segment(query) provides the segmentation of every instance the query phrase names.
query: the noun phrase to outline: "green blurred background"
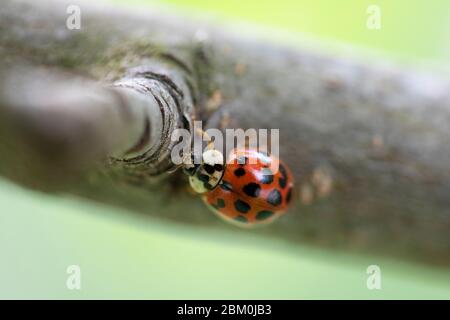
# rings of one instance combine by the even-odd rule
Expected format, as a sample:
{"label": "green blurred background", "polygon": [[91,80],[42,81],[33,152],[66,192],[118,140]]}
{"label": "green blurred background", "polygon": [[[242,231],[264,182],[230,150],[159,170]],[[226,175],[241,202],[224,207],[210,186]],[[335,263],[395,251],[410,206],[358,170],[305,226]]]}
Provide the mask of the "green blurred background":
{"label": "green blurred background", "polygon": [[[337,1],[329,0],[252,0],[248,1],[236,0],[225,0],[221,1],[207,0],[165,0],[158,3],[169,4],[172,8],[199,15],[207,13],[216,20],[221,20],[233,24],[245,21],[259,25],[274,28],[300,35],[302,39],[306,38],[319,39],[326,43],[333,42],[346,44],[386,55],[396,59],[416,63],[420,61],[438,62],[448,64],[450,60],[450,2],[446,0],[342,0]],[[367,10],[370,5],[378,5],[381,11],[381,29],[376,31],[367,29],[366,24],[368,16]],[[113,0],[115,3],[141,4],[156,2],[147,0]]]}
{"label": "green blurred background", "polygon": [[[0,298],[108,298],[213,299],[220,298],[247,299],[359,298],[363,299],[400,298],[450,298],[450,270],[444,268],[416,265],[384,258],[330,251],[308,246],[298,247],[278,240],[258,238],[251,233],[218,232],[191,226],[185,226],[143,217],[121,210],[70,197],[54,197],[26,190],[0,179]],[[321,0],[299,1],[290,0],[250,1],[228,0],[224,1],[170,0],[157,4],[176,8],[187,14],[206,12],[229,24],[244,21],[283,30],[299,37],[353,45],[407,63],[449,64],[450,3],[446,0],[346,1]],[[366,25],[368,4],[379,4],[382,14],[382,27],[380,31],[367,30]],[[373,264],[380,266],[382,273],[382,290],[368,290],[366,286],[366,268]],[[73,291],[66,289],[66,268],[70,265],[80,265],[82,289]],[[151,1],[115,1],[119,5],[143,6]]]}

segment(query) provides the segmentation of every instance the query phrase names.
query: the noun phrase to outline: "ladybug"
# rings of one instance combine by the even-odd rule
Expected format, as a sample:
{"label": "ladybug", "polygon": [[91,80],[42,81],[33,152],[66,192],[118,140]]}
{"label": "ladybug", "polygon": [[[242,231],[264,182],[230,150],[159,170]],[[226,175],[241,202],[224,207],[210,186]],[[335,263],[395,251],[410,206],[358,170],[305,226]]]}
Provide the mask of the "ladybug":
{"label": "ladybug", "polygon": [[[202,194],[203,201],[218,215],[227,221],[242,227],[250,227],[271,222],[284,213],[291,201],[294,183],[290,169],[282,162],[274,156],[253,149],[234,149],[230,154],[227,162],[225,165],[222,153],[214,149],[208,149],[202,155],[201,164],[187,165],[184,169],[189,176],[190,185],[196,192]],[[278,162],[278,171],[274,172],[273,168]]]}

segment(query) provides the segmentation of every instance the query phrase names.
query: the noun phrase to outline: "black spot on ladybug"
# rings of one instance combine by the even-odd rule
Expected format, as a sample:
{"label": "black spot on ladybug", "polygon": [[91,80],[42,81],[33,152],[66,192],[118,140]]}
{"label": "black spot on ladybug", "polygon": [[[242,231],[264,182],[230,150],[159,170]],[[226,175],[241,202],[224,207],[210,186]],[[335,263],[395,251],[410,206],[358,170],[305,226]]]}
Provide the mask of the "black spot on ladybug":
{"label": "black spot on ladybug", "polygon": [[199,180],[203,182],[204,182],[204,183],[209,181],[209,176],[204,174],[199,174],[198,177]]}
{"label": "black spot on ladybug", "polygon": [[214,167],[208,164],[204,164],[204,166],[203,166],[205,171],[209,174],[213,174],[215,171]]}
{"label": "black spot on ladybug", "polygon": [[248,158],[246,156],[242,156],[238,158],[237,159],[237,163],[242,166],[246,165],[248,162]]}
{"label": "black spot on ladybug", "polygon": [[219,164],[215,164],[214,167],[215,170],[220,172],[223,171],[223,165]]}
{"label": "black spot on ladybug", "polygon": [[243,187],[243,190],[245,194],[251,197],[258,197],[260,193],[261,189],[262,188],[258,185],[260,184],[254,183],[253,182],[248,184]]}
{"label": "black spot on ladybug", "polygon": [[245,169],[241,168],[239,168],[234,171],[235,176],[240,177],[244,175],[245,175],[246,172]]}
{"label": "black spot on ladybug", "polygon": [[234,203],[235,209],[239,212],[243,213],[247,213],[251,208],[249,204],[246,202],[242,200],[236,200]]}
{"label": "black spot on ladybug", "polygon": [[279,170],[283,177],[283,178],[287,180],[287,172],[285,167],[281,164],[279,166]]}
{"label": "black spot on ladybug", "polygon": [[241,215],[240,215],[236,217],[235,216],[234,220],[242,223],[246,223],[248,222],[247,218]]}
{"label": "black spot on ladybug", "polygon": [[226,191],[232,191],[232,186],[229,182],[225,181],[222,181],[220,185],[218,186],[222,189]]}
{"label": "black spot on ladybug", "polygon": [[286,196],[286,203],[289,203],[291,201],[292,193],[292,188],[289,188],[288,192]]}
{"label": "black spot on ladybug", "polygon": [[286,187],[288,178],[286,169],[281,163],[279,166],[279,170],[282,176],[282,177],[279,178],[279,184],[282,189],[284,189]]}
{"label": "black spot on ladybug", "polygon": [[256,215],[256,219],[259,220],[265,220],[271,217],[272,215],[273,217],[274,212],[272,211],[266,210],[265,210],[258,212]]}
{"label": "black spot on ladybug", "polygon": [[279,181],[279,186],[283,189],[285,188],[287,184],[287,180],[284,178],[280,177],[278,181]]}
{"label": "black spot on ladybug", "polygon": [[217,200],[217,207],[222,208],[226,207],[225,206],[225,202],[224,199],[220,198],[218,199]]}
{"label": "black spot on ladybug", "polygon": [[269,203],[274,206],[276,206],[280,205],[282,201],[282,197],[280,192],[276,189],[273,189],[269,194],[267,198],[268,203]]}
{"label": "black spot on ladybug", "polygon": [[273,177],[274,179],[273,172],[268,168],[264,168],[261,170],[262,176],[261,174],[260,182],[264,184],[269,184],[273,182]]}

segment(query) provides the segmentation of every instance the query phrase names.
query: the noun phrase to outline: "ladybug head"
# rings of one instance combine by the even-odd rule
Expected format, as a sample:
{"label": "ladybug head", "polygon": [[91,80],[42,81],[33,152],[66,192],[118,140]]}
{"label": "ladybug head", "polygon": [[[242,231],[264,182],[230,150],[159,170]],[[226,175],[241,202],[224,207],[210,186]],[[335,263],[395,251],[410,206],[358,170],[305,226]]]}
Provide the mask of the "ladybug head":
{"label": "ladybug head", "polygon": [[223,154],[217,150],[213,149],[210,149],[203,152],[201,162],[200,164],[195,164],[191,165],[185,169],[185,173],[189,174],[189,181],[191,186],[195,192],[200,193],[204,193],[213,189],[219,184],[223,176],[225,167]]}

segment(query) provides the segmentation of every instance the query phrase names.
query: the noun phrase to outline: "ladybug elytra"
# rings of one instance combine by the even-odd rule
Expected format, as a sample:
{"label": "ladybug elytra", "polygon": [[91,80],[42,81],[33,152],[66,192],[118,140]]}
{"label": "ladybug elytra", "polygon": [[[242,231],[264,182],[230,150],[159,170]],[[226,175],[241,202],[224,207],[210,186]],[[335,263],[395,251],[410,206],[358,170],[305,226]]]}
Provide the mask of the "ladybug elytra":
{"label": "ladybug elytra", "polygon": [[[293,187],[293,180],[291,172],[285,164],[275,157],[256,150],[246,149],[233,149],[225,165],[222,153],[214,149],[208,149],[202,155],[201,164],[185,166],[184,170],[189,176],[190,185],[197,193],[201,193],[204,202],[219,216],[229,222],[244,227],[266,224],[274,220],[285,212],[292,199]],[[278,163],[278,171],[272,169],[273,165]]]}

